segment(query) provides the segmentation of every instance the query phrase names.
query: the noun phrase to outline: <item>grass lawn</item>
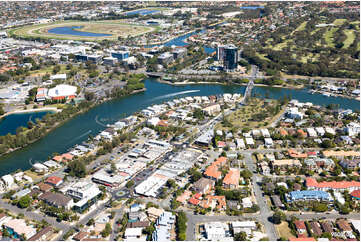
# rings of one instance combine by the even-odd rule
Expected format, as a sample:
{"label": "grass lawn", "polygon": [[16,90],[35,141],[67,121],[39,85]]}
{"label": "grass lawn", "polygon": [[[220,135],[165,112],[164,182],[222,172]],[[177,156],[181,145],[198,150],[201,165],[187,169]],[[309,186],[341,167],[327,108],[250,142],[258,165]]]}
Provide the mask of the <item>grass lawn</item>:
{"label": "grass lawn", "polygon": [[288,226],[288,222],[284,221],[282,221],[282,223],[278,225],[275,226],[277,231],[278,231],[280,237],[284,237],[284,238],[288,239],[292,237],[295,237],[291,232],[290,228]]}
{"label": "grass lawn", "polygon": [[38,175],[37,173],[33,172],[30,170],[26,170],[24,173],[28,176],[32,178],[33,180],[37,180],[43,177],[43,175]]}
{"label": "grass lawn", "polygon": [[333,42],[333,34],[339,29],[337,28],[331,27],[333,28],[331,28],[327,31],[325,32],[323,37],[324,37],[326,42],[329,47],[333,47],[335,46]]}
{"label": "grass lawn", "polygon": [[347,38],[344,42],[344,46],[341,48],[348,48],[354,41],[356,36],[355,35],[354,30],[348,29],[346,30],[344,30],[345,35],[346,33]]}
{"label": "grass lawn", "polygon": [[339,26],[343,24],[348,20],[344,19],[336,19],[333,23],[334,25],[338,25]]}
{"label": "grass lawn", "polygon": [[288,45],[286,44],[292,40],[288,39],[278,44],[273,47],[271,47],[272,49],[278,51],[282,49]]}
{"label": "grass lawn", "polygon": [[264,60],[270,61],[267,57],[266,58],[264,54],[259,54],[261,53],[256,52],[256,55],[260,58]]}
{"label": "grass lawn", "polygon": [[[264,120],[258,121],[254,121],[250,120],[253,115],[268,113],[266,108],[264,106],[264,100],[256,99],[251,99],[247,105],[240,108],[228,115],[226,118],[232,125],[233,127],[238,128],[248,127],[253,128],[258,128],[267,126],[271,124],[273,120],[274,120],[282,113],[282,109],[277,115],[271,115],[273,116],[267,115]],[[229,127],[225,127],[221,122],[216,125],[216,129],[220,129],[225,130],[229,129]],[[276,105],[277,101],[273,100],[270,106]]]}
{"label": "grass lawn", "polygon": [[[30,75],[37,75],[49,73],[49,75],[53,75],[52,71],[54,66],[48,66],[48,67],[41,69],[33,71],[29,71]],[[62,68],[60,70],[58,73],[70,72],[68,71],[70,70],[66,70],[66,66],[67,65],[63,64],[58,65]]]}
{"label": "grass lawn", "polygon": [[355,25],[356,28],[359,32],[360,28],[360,21],[353,21],[355,22],[351,22],[350,24]]}
{"label": "grass lawn", "polygon": [[307,21],[305,21],[299,25],[292,34],[297,31],[301,31],[304,30],[307,24]]}

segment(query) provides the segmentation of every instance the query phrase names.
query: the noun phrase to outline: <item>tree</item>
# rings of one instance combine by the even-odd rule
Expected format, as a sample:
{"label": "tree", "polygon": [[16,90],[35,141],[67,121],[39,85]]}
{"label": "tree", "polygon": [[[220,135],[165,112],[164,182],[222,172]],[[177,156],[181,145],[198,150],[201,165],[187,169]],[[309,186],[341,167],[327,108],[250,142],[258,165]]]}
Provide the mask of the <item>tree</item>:
{"label": "tree", "polygon": [[28,129],[32,129],[33,128],[35,124],[31,121],[28,121],[27,124]]}
{"label": "tree", "polygon": [[191,183],[193,183],[197,181],[201,178],[202,178],[202,174],[194,168],[192,168],[189,170],[189,174],[191,175],[190,181],[191,179]]}
{"label": "tree", "polygon": [[62,68],[58,65],[57,65],[55,66],[54,66],[52,71],[54,75],[55,74],[58,73],[61,69]]}
{"label": "tree", "polygon": [[321,233],[323,234],[319,237],[322,238],[328,238],[330,241],[332,238],[332,234],[328,232],[323,232],[325,233]]}
{"label": "tree", "polygon": [[87,226],[90,226],[95,224],[95,220],[92,218],[88,220],[90,221],[87,222]]}
{"label": "tree", "polygon": [[95,94],[92,92],[85,92],[84,96],[87,101],[91,101],[95,98]]}
{"label": "tree", "polygon": [[324,148],[334,148],[336,146],[332,141],[327,139],[328,140],[323,140],[321,144],[321,147]]}
{"label": "tree", "polygon": [[282,220],[285,220],[286,219],[286,215],[282,212],[280,211],[275,212],[272,216],[272,222],[275,224],[281,224]]}
{"label": "tree", "polygon": [[128,189],[134,186],[135,182],[132,180],[131,180],[127,182],[126,185],[126,186]]}
{"label": "tree", "polygon": [[112,230],[110,223],[106,223],[106,225],[103,231],[101,231],[101,234],[103,238],[105,238],[109,236]]}
{"label": "tree", "polygon": [[75,160],[71,162],[70,162],[68,166],[69,170],[69,175],[77,177],[82,178],[86,176],[86,169],[85,165],[83,161]]}
{"label": "tree", "polygon": [[350,210],[347,206],[343,205],[344,206],[341,206],[340,210],[340,214],[349,214]]}
{"label": "tree", "polygon": [[176,186],[176,184],[174,180],[172,179],[168,179],[166,185],[170,188],[175,188]]}
{"label": "tree", "polygon": [[240,172],[240,174],[244,179],[248,179],[252,177],[252,172],[247,169],[243,170]]}
{"label": "tree", "polygon": [[182,241],[186,240],[186,234],[187,224],[186,226],[187,219],[186,214],[182,211],[178,213],[176,220],[176,224],[177,240]]}
{"label": "tree", "polygon": [[0,115],[6,114],[5,113],[3,106],[4,105],[0,105]]}
{"label": "tree", "polygon": [[9,76],[1,74],[0,77],[0,82],[8,82],[9,80]]}
{"label": "tree", "polygon": [[21,197],[18,202],[18,207],[23,208],[27,208],[29,207],[31,203],[31,199],[30,196],[26,195],[26,196]]}
{"label": "tree", "polygon": [[313,211],[318,212],[324,212],[328,210],[327,204],[319,203],[318,204],[314,204],[313,209]]}
{"label": "tree", "polygon": [[247,234],[245,232],[242,232],[238,233],[234,235],[234,241],[246,241],[247,239]]}

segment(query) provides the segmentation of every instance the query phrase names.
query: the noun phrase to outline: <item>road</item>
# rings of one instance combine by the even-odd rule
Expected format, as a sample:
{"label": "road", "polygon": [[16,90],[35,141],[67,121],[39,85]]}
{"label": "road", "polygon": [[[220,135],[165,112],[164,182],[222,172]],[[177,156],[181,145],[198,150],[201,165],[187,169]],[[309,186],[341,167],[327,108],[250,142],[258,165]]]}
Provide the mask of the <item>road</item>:
{"label": "road", "polygon": [[5,202],[1,199],[0,200],[0,207],[8,210],[16,214],[24,214],[25,217],[34,220],[41,222],[40,221],[44,220],[54,227],[60,230],[64,231],[68,231],[71,227],[71,226],[64,223],[60,223],[56,221],[56,219],[51,217],[45,216],[42,215],[34,212],[28,211],[26,209],[22,209]]}
{"label": "road", "polygon": [[260,186],[260,182],[262,181],[262,177],[258,174],[255,174],[256,170],[256,166],[254,161],[253,160],[250,152],[243,152],[245,164],[247,168],[247,169],[251,171],[253,175],[252,178],[253,192],[259,207],[260,207],[260,213],[262,216],[260,217],[260,221],[265,227],[266,232],[270,240],[277,240],[279,236],[278,235],[274,226],[273,223],[271,223],[269,219],[272,215],[273,214],[268,205],[265,199],[262,195],[261,187]]}

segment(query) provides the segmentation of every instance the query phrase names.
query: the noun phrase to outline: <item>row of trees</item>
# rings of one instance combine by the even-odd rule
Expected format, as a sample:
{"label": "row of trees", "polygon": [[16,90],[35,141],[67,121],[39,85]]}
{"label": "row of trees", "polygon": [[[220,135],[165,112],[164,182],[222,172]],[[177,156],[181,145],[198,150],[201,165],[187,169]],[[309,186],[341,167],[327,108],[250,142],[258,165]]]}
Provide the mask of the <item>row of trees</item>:
{"label": "row of trees", "polygon": [[183,211],[179,211],[176,218],[176,224],[177,240],[181,241],[185,241],[186,239],[186,231],[187,227],[186,222],[187,224],[187,219],[186,215]]}

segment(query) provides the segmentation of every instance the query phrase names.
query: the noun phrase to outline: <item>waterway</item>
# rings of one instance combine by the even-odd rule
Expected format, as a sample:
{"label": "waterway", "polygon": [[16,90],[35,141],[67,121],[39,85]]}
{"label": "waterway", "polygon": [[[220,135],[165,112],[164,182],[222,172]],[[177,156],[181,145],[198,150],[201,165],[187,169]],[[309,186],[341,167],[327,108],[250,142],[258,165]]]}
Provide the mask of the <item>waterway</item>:
{"label": "waterway", "polygon": [[135,15],[137,14],[145,16],[144,15],[152,14],[160,12],[159,10],[152,10],[146,9],[142,9],[140,10],[130,11],[125,13],[125,15],[129,16],[131,15]]}
{"label": "waterway", "polygon": [[[4,175],[19,169],[25,170],[30,168],[32,163],[36,161],[42,162],[47,160],[52,157],[55,152],[62,153],[68,151],[71,147],[84,141],[91,135],[95,136],[102,130],[106,128],[106,124],[111,124],[124,117],[141,110],[153,104],[159,104],[172,99],[187,96],[214,95],[226,93],[244,93],[245,86],[232,85],[200,84],[176,86],[160,83],[153,79],[146,79],[145,84],[147,91],[107,102],[100,105],[83,114],[77,116],[70,120],[60,127],[51,132],[45,137],[21,150],[19,150],[0,158],[0,175]],[[264,87],[254,87],[253,92],[265,97],[274,98],[289,96],[302,102],[311,102],[317,105],[327,105],[333,103],[339,104],[341,108],[348,109],[359,110],[359,101],[355,100],[338,97],[326,97],[320,94],[311,94],[304,90],[297,90],[280,88]]]}
{"label": "waterway", "polygon": [[[152,48],[157,46],[161,46],[163,45],[169,47],[173,46],[182,47],[187,46],[188,44],[188,43],[184,41],[191,36],[205,33],[206,31],[207,30],[204,29],[200,30],[185,34],[181,36],[175,38],[163,44],[146,45],[143,47],[148,48]],[[210,54],[216,51],[216,49],[208,46],[203,46],[204,49],[207,54]]]}
{"label": "waterway", "polygon": [[69,35],[79,36],[90,37],[100,37],[111,36],[111,34],[97,33],[81,31],[75,30],[83,28],[83,26],[65,26],[63,27],[56,27],[48,30],[48,33],[56,34]]}
{"label": "waterway", "polygon": [[35,123],[37,119],[41,119],[45,114],[50,113],[47,111],[42,111],[38,112],[33,112],[23,113],[13,114],[6,116],[0,120],[0,137],[9,133],[11,134],[15,134],[16,133],[16,129],[21,126],[26,127],[28,122],[31,121]]}

